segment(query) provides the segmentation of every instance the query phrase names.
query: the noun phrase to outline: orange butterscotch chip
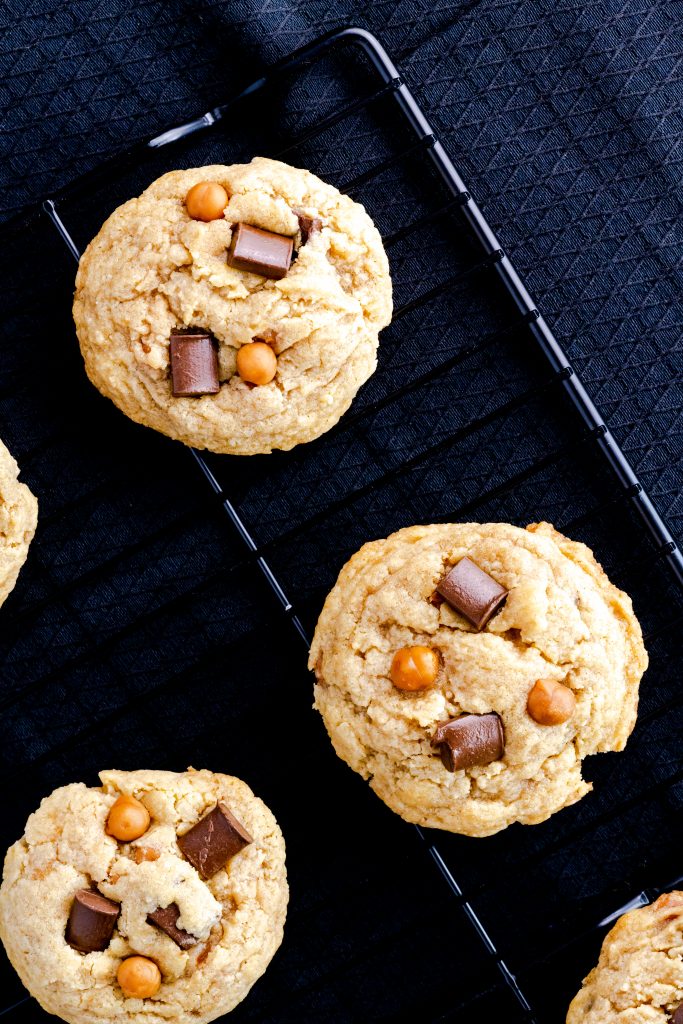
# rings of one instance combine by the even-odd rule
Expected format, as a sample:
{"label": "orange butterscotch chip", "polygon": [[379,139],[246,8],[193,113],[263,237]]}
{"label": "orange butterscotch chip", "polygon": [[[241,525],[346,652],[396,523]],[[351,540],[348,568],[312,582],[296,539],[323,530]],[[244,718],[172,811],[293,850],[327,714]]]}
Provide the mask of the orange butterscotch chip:
{"label": "orange butterscotch chip", "polygon": [[161,973],[156,963],[147,957],[136,955],[127,958],[120,963],[117,973],[117,980],[124,995],[128,998],[136,998],[143,999],[153,997],[158,991],[161,984]]}
{"label": "orange butterscotch chip", "polygon": [[407,691],[417,691],[430,688],[436,680],[439,669],[439,657],[437,652],[431,648],[420,645],[416,645],[399,649],[393,657],[391,668],[391,677],[393,685],[399,689]]}
{"label": "orange butterscotch chip", "polygon": [[145,806],[133,796],[122,793],[111,807],[107,821],[106,828],[107,833],[122,842],[128,842],[140,838],[150,825],[150,815]]}
{"label": "orange butterscotch chip", "polygon": [[139,864],[148,861],[155,861],[159,859],[160,855],[159,851],[151,847],[140,846],[135,848],[134,853],[134,860]]}
{"label": "orange butterscotch chip", "polygon": [[264,385],[272,381],[275,376],[277,368],[277,358],[272,348],[263,341],[255,341],[241,346],[237,353],[236,362],[237,372],[244,381],[257,385]]}
{"label": "orange butterscotch chip", "polygon": [[196,184],[188,191],[185,202],[188,215],[193,219],[207,222],[222,218],[224,214],[224,210],[228,202],[228,194],[224,187],[215,182],[203,181]]}
{"label": "orange butterscotch chip", "polygon": [[573,716],[576,705],[576,699],[572,690],[565,685],[553,680],[543,679],[536,682],[528,695],[527,708],[530,717],[540,725],[549,726],[562,724]]}

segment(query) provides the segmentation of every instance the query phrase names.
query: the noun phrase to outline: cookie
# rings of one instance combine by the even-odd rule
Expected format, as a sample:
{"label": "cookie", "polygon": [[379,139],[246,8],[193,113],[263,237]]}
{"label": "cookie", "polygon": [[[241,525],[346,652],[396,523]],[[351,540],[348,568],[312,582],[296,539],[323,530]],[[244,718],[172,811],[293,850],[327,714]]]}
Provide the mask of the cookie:
{"label": "cookie", "polygon": [[582,758],[599,751],[622,750],[635,723],[639,681],[648,661],[630,599],[611,584],[588,548],[564,537],[545,522],[521,529],[508,524],[469,524],[415,526],[366,545],[348,561],[327,599],[316,628],[309,664],[316,674],[315,699],[337,754],[366,779],[385,803],[408,821],[473,836],[491,835],[514,822],[537,823],[586,794],[591,787],[581,776]]}
{"label": "cookie", "polygon": [[195,447],[236,454],[252,454],[290,448],[319,436],[336,423],[375,368],[379,331],[390,322],[392,303],[388,263],[379,234],[363,207],[310,173],[273,160],[257,158],[247,165],[212,166],[166,173],[136,198],[116,209],[82,256],[76,282],[74,317],[86,369],[91,381],[129,417]]}
{"label": "cookie", "polygon": [[232,777],[191,769],[181,774],[165,771],[103,771],[99,789],[72,783],[53,792],[28,819],[24,836],[8,850],[0,894],[0,935],[10,960],[28,989],[46,1010],[74,1024],[120,1024],[147,1021],[192,1021],[203,1024],[233,1009],[261,976],[281,942],[288,898],[283,837],[272,814],[242,781]]}
{"label": "cookie", "polygon": [[604,940],[598,963],[584,981],[581,989],[570,1005],[567,1017],[567,1024],[662,1024],[680,1024],[683,1019],[683,892],[672,892],[660,896],[654,904],[633,910],[622,916]]}
{"label": "cookie", "polygon": [[28,549],[36,529],[38,508],[36,499],[27,486],[18,480],[19,469],[16,462],[4,445],[0,441],[0,605],[4,602],[14,587],[19,573],[28,555]]}

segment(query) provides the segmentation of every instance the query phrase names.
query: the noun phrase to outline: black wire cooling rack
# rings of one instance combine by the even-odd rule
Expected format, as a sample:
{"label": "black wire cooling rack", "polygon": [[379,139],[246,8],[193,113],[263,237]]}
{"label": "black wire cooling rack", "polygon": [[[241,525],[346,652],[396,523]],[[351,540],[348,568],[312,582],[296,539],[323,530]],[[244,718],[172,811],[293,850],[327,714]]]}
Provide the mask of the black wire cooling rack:
{"label": "black wire cooling rack", "polygon": [[[331,34],[298,51],[224,105],[141,144],[88,173],[2,229],[2,237],[39,230],[45,214],[74,259],[109,211],[166,169],[269,155],[306,166],[364,203],[380,228],[390,257],[397,300],[393,323],[382,335],[379,369],[338,426],[319,440],[288,453],[242,459],[190,453],[207,486],[199,496],[188,479],[182,448],[128,423],[83,385],[79,417],[53,428],[25,360],[11,366],[1,414],[16,423],[21,469],[48,505],[20,590],[3,611],[3,780],[13,795],[10,842],[38,795],[115,757],[126,766],[182,767],[185,758],[241,774],[273,804],[288,840],[294,894],[284,948],[265,978],[230,1019],[242,1021],[470,1021],[504,1013],[508,1021],[560,1022],[608,926],[623,909],[645,904],[677,882],[683,784],[679,745],[683,715],[677,664],[681,645],[683,562],[680,550],[396,68],[373,35],[353,28]],[[317,614],[343,562],[365,541],[411,523],[474,519],[525,523],[543,518],[593,547],[612,579],[633,595],[653,663],[643,683],[640,720],[626,751],[587,763],[596,793],[541,826],[512,829],[483,841],[410,829],[388,812],[333,756],[306,702],[305,651]],[[7,1021],[43,1017],[6,970]],[[43,429],[33,428],[30,390]]]}

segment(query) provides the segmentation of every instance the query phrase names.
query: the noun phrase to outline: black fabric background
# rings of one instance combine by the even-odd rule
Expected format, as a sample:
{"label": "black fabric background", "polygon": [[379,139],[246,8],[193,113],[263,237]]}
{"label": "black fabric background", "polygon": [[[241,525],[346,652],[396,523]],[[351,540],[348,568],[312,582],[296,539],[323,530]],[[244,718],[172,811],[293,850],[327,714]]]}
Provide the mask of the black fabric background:
{"label": "black fabric background", "polygon": [[[76,778],[93,783],[98,766],[183,768],[189,761],[239,773],[273,806],[288,838],[293,905],[285,944],[266,977],[231,1019],[249,1022],[518,1019],[515,1004],[412,830],[396,819],[335,759],[313,714],[303,655],[183,450],[125,421],[89,388],[82,372],[68,312],[74,271],[47,224],[4,238],[0,429],[41,501],[41,524],[26,570],[0,617],[4,846],[20,835],[27,813],[50,788]],[[682,532],[681,194],[683,3],[527,3],[196,3],[34,2],[4,6],[0,66],[2,216],[7,218],[122,148],[218,104],[291,50],[336,26],[356,23],[376,33],[393,56],[677,538]],[[594,760],[595,795],[545,825],[479,843],[441,836],[439,846],[532,1000],[539,1021],[561,1021],[564,1007],[597,954],[596,921],[646,886],[662,886],[682,871],[675,852],[681,833],[680,630],[657,632],[681,611],[666,571],[653,569],[642,533],[619,504],[594,526],[580,517],[616,493],[591,453],[478,510],[474,518],[553,519],[593,545],[616,581],[632,590],[653,654],[639,726],[626,754]],[[215,460],[218,475],[262,540],[270,540],[345,492],[394,469],[407,456],[516,396],[545,373],[530,353],[502,350],[464,362],[448,382],[377,415],[368,432],[338,430],[305,451],[266,460]],[[540,401],[472,444],[466,440],[423,475],[388,482],[381,494],[272,554],[309,627],[342,560],[362,541],[419,518],[437,518],[529,465],[573,430],[571,415]],[[357,400],[360,411],[453,352],[484,324],[485,287],[387,333],[380,370]],[[227,145],[246,157],[268,133],[284,137],[368,85],[367,73],[335,67],[278,99],[279,125],[225,125]],[[383,136],[356,122],[301,158],[339,184],[383,158]],[[391,250],[397,297],[407,300],[451,266],[451,243],[438,230],[419,256]],[[386,235],[413,218],[410,187],[393,181],[362,194]],[[45,1020],[8,968],[3,973],[7,1020]],[[118,197],[116,190],[70,222],[83,245]],[[542,956],[571,943],[544,966]]]}

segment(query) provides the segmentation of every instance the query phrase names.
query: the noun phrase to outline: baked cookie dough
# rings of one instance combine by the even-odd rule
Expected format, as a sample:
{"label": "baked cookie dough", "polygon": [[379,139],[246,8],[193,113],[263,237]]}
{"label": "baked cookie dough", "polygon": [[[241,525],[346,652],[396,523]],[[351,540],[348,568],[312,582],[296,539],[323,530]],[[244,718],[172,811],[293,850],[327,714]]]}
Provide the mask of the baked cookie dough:
{"label": "baked cookie dough", "polygon": [[[363,546],[347,563],[327,599],[316,628],[309,664],[316,674],[315,706],[321,713],[337,754],[366,779],[385,803],[408,821],[474,836],[491,835],[514,822],[537,823],[586,794],[592,787],[581,778],[581,758],[599,751],[622,750],[635,723],[639,681],[648,663],[641,632],[628,597],[611,584],[588,548],[564,537],[545,522],[520,529],[509,524],[465,524],[415,526]],[[492,615],[479,631],[438,592],[453,594],[466,567],[470,575],[462,582]]]}
{"label": "baked cookie dough", "polygon": [[[203,1024],[233,1009],[261,976],[281,942],[288,898],[283,837],[273,815],[242,781],[232,777],[191,769],[181,774],[165,771],[103,771],[100,789],[73,783],[53,792],[28,819],[24,836],[8,850],[0,896],[0,934],[9,958],[28,989],[45,1009],[74,1024],[155,1024],[192,1021]],[[107,936],[105,914],[77,917],[78,900],[94,901],[113,908]],[[224,830],[212,825],[223,806],[236,825],[222,823]],[[101,951],[83,952],[73,946],[92,946],[99,929]],[[164,927],[169,912],[177,923],[175,940]],[[161,927],[149,920],[151,914],[160,914]],[[211,836],[229,844],[211,847]],[[126,991],[154,994],[126,996]]]}
{"label": "baked cookie dough", "polygon": [[4,602],[14,587],[19,573],[28,555],[29,546],[36,530],[38,505],[36,499],[27,486],[18,480],[19,469],[16,462],[2,442],[0,442],[0,605]]}
{"label": "baked cookie dough", "polygon": [[570,1005],[566,1024],[680,1024],[683,1020],[683,892],[672,892],[663,895],[652,905],[630,911],[620,918],[604,940],[598,964],[584,980],[582,988]]}
{"label": "baked cookie dough", "polygon": [[[212,166],[169,172],[113,212],[83,255],[77,275],[74,316],[86,370],[93,384],[129,417],[195,447],[224,453],[251,454],[290,448],[321,435],[337,422],[375,368],[379,331],[390,322],[392,305],[388,262],[378,232],[363,207],[307,171],[262,157],[246,165]],[[168,344],[172,332],[185,328],[201,329],[211,334],[218,356],[216,392],[194,397],[174,397]],[[294,259],[281,280],[229,266],[227,255],[238,223],[294,240]],[[256,386],[238,373],[237,352],[254,341],[267,344],[278,359],[274,379]],[[207,182],[213,191],[194,191],[200,202],[185,201],[191,189]],[[227,201],[222,212],[214,199],[224,188]],[[203,203],[213,220],[199,220]]]}

